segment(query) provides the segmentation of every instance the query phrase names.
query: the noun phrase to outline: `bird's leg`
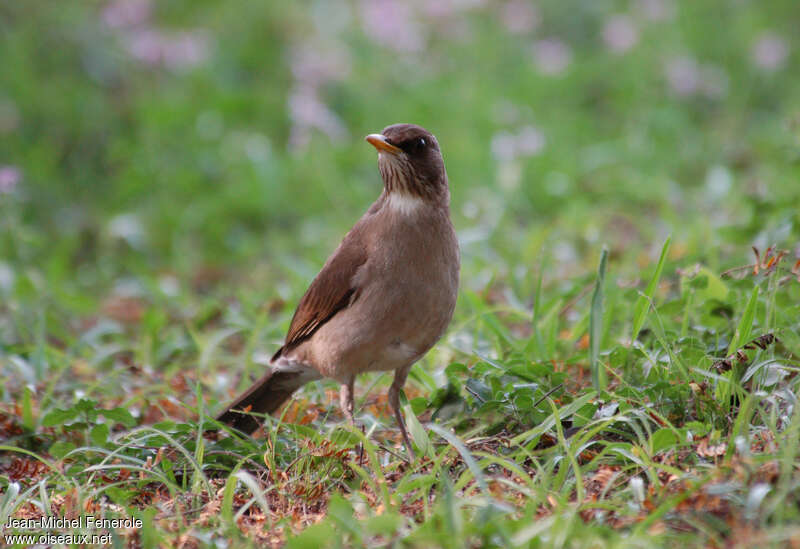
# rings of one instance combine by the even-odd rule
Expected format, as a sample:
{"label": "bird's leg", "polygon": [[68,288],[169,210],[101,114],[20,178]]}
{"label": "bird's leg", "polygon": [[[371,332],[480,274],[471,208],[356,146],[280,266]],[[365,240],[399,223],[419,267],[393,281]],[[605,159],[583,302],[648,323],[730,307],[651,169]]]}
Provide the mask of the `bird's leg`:
{"label": "bird's leg", "polygon": [[[353,428],[356,427],[354,416],[354,398],[353,389],[355,376],[353,376],[348,379],[346,383],[342,383],[340,389],[340,406],[344,414]],[[360,465],[363,461],[364,448],[363,442],[359,444],[358,456],[358,462]]]}
{"label": "bird's leg", "polygon": [[340,396],[340,406],[344,415],[348,420],[351,426],[355,426],[354,413],[354,399],[353,390],[355,377],[351,376],[346,382],[341,384],[339,398]]}
{"label": "bird's leg", "polygon": [[403,439],[404,443],[412,461],[415,461],[415,454],[407,432],[400,408],[399,394],[405,382],[410,368],[401,368],[395,371],[395,377],[388,393],[388,397],[389,403],[392,409]]}

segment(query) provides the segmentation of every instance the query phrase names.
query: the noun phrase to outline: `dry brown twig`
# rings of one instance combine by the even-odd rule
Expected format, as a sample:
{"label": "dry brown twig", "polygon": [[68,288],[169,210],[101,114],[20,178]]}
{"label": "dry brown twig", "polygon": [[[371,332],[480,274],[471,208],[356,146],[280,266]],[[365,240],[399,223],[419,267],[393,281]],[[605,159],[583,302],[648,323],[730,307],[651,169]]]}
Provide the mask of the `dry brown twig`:
{"label": "dry brown twig", "polygon": [[[778,271],[781,261],[790,253],[786,250],[779,250],[773,244],[763,253],[763,259],[759,249],[755,246],[751,246],[755,257],[755,263],[732,268],[721,273],[721,277],[725,278],[737,275],[741,278],[748,275],[747,270],[754,276],[761,274],[767,274]],[[783,284],[793,279],[800,282],[800,246],[796,252],[797,260],[791,268],[783,268],[782,270],[789,273],[778,281],[779,284]]]}
{"label": "dry brown twig", "polygon": [[766,349],[770,345],[781,341],[771,332],[753,339],[749,342],[729,356],[721,360],[715,362],[713,366],[719,372],[723,372],[731,370],[735,360],[741,364],[746,363],[749,359],[744,351],[758,348],[762,350]]}

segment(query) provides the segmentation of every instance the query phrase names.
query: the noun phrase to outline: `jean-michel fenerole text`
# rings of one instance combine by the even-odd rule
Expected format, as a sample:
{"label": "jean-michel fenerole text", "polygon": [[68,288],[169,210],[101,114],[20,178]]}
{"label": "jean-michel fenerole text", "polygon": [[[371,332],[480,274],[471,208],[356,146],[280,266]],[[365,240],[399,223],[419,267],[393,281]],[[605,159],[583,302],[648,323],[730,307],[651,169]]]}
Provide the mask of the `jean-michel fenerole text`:
{"label": "jean-michel fenerole text", "polygon": [[81,515],[73,519],[64,517],[46,516],[35,518],[15,518],[9,517],[4,527],[5,531],[14,530],[36,530],[40,531],[53,530],[107,530],[130,529],[140,529],[144,522],[138,518],[104,518],[91,515]]}

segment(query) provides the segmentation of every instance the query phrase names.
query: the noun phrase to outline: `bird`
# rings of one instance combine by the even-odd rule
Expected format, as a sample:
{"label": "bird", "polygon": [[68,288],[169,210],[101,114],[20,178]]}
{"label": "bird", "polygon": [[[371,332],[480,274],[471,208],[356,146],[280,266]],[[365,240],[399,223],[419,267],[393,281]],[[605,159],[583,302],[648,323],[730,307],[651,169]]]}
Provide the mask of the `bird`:
{"label": "bird", "polygon": [[300,387],[313,380],[331,378],[340,384],[339,400],[343,414],[354,427],[354,381],[359,374],[371,371],[394,371],[394,379],[388,391],[388,401],[408,452],[413,459],[414,453],[401,412],[399,397],[411,367],[431,349],[444,333],[453,316],[459,285],[460,255],[456,232],[451,221],[449,182],[438,141],[432,133],[418,125],[403,123],[386,126],[379,134],[366,135],[365,140],[377,149],[379,170],[383,183],[381,194],[345,236],[311,283],[294,312],[284,343],[271,358],[268,371],[216,417],[217,421],[250,435],[263,423],[254,414],[272,414]]}

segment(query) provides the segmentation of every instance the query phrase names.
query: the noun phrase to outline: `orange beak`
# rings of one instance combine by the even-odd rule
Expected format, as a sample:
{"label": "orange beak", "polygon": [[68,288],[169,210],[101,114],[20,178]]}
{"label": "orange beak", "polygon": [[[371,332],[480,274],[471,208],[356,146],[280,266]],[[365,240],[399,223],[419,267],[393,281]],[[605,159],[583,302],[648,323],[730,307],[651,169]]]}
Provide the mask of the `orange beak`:
{"label": "orange beak", "polygon": [[385,136],[381,134],[371,134],[366,136],[365,140],[375,147],[379,152],[384,151],[393,154],[397,154],[403,151],[402,150],[388,142]]}

